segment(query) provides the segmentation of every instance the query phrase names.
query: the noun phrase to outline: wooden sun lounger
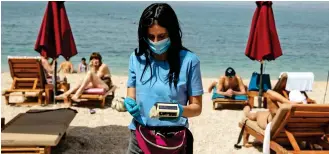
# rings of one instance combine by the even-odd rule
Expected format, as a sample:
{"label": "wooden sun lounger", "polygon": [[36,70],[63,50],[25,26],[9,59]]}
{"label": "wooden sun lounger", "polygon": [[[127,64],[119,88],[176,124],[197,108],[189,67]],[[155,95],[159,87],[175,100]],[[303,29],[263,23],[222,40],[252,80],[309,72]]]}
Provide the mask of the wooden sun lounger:
{"label": "wooden sun lounger", "polygon": [[[36,57],[26,57],[22,58],[16,57],[9,57],[8,60],[11,76],[13,79],[12,85],[11,85],[10,89],[4,91],[3,96],[5,96],[6,105],[10,104],[9,99],[10,96],[22,96],[27,97],[26,93],[32,92],[37,94],[30,97],[37,97],[39,101],[35,102],[28,102],[18,103],[21,105],[34,105],[36,104],[41,105],[43,102],[43,93],[45,93],[45,104],[47,105],[50,101],[50,97],[53,90],[52,84],[48,84],[45,75],[44,70],[41,63],[41,59]],[[57,86],[63,89],[63,85],[69,87],[68,83],[58,82]],[[18,92],[19,94],[13,95],[14,92]],[[68,89],[64,88],[64,91]]]}
{"label": "wooden sun lounger", "polygon": [[[216,108],[216,104],[231,104],[244,105],[248,104],[248,103],[249,97],[247,97],[248,100],[238,100],[227,98],[218,98],[212,99],[213,103],[213,110],[217,109]],[[245,88],[248,94],[248,89],[246,85]]]}
{"label": "wooden sun lounger", "polygon": [[40,60],[40,59],[35,58],[27,59],[29,58],[21,59],[9,58],[8,61],[11,75],[13,79],[13,81],[10,89],[6,90],[3,94],[4,97],[5,95],[5,100],[7,105],[10,104],[9,101],[9,97],[11,93],[16,92],[20,92],[23,94],[16,94],[26,96],[25,93],[28,92],[33,92],[37,93],[35,97],[38,97],[38,101],[35,103],[28,103],[31,104],[37,104],[41,105],[42,103],[42,93],[45,92],[45,88],[46,80],[43,72],[42,67]]}
{"label": "wooden sun lounger", "polygon": [[[89,101],[100,101],[100,107],[103,108],[105,107],[106,98],[109,96],[113,96],[114,98],[116,88],[118,87],[114,85],[113,85],[110,90],[109,89],[106,93],[102,94],[82,94],[80,97],[80,99],[87,99]],[[70,107],[72,104],[72,100],[70,98],[75,94],[71,94],[69,98],[68,96],[68,100],[63,100],[66,102],[64,103],[69,103]]]}
{"label": "wooden sun lounger", "polygon": [[244,105],[248,104],[247,100],[237,100],[225,98],[217,98],[212,100],[213,102],[213,110],[217,109],[216,108],[216,104],[235,104]]}
{"label": "wooden sun lounger", "polygon": [[[252,108],[253,106],[254,108],[254,97],[258,96],[259,94],[259,92],[257,91],[249,91],[247,92],[248,98],[248,102]],[[262,97],[263,95],[263,107],[266,108],[267,108],[267,97],[268,97],[266,92],[263,92]]]}
{"label": "wooden sun lounger", "polygon": [[[272,121],[271,131],[271,135],[270,148],[279,154],[320,154],[329,153],[329,105],[321,104],[283,104],[280,108]],[[256,140],[263,142],[264,138],[264,130],[259,127],[256,121],[247,120],[244,132],[243,143],[245,146],[248,142],[249,135],[255,136]],[[312,149],[306,150],[301,149],[297,143],[301,141],[307,141]],[[314,149],[314,144],[320,145],[324,150],[319,151]],[[292,146],[293,150],[287,150],[284,145]],[[245,122],[245,119],[238,124],[241,128]]]}
{"label": "wooden sun lounger", "polygon": [[47,154],[51,154],[51,147],[56,146],[60,141],[66,133],[67,128],[68,129],[69,125],[74,118],[77,112],[76,110],[68,109],[56,109],[54,110],[31,110],[25,113],[21,113],[19,114],[6,124],[4,128],[1,133],[1,153],[12,153]]}

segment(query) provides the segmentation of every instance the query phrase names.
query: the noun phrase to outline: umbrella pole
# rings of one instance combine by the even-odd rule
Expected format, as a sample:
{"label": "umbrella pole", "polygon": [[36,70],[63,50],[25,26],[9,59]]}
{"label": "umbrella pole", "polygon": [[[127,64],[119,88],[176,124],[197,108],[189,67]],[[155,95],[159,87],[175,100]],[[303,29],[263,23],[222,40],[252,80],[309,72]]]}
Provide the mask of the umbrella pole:
{"label": "umbrella pole", "polygon": [[57,104],[55,97],[57,94],[57,61],[55,58],[54,62],[55,64],[54,63],[54,68],[53,72],[54,70],[53,77],[53,87],[54,87],[53,91],[54,95],[53,96],[54,104]]}
{"label": "umbrella pole", "polygon": [[323,101],[323,105],[325,102],[325,100],[327,91],[329,78],[329,72],[328,70],[328,74],[327,81],[326,88]]}
{"label": "umbrella pole", "polygon": [[260,83],[259,88],[258,103],[258,107],[260,107],[261,109],[262,105],[262,93],[263,89],[262,84],[263,86],[262,82],[263,68],[263,61],[261,61],[260,74],[260,80],[259,85]]}

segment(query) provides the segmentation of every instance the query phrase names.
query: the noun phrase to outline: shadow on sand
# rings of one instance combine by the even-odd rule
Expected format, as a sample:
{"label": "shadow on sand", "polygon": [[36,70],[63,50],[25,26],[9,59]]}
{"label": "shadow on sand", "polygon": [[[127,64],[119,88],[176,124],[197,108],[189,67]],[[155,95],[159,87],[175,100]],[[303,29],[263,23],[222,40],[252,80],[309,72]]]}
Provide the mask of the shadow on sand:
{"label": "shadow on sand", "polygon": [[70,154],[106,154],[125,154],[128,147],[129,138],[130,136],[130,132],[127,126],[110,125],[108,126],[102,126],[93,128],[89,127],[74,127],[76,126],[71,127],[67,130],[67,134],[56,147],[52,148],[52,153],[57,154],[63,154],[61,153]]}
{"label": "shadow on sand", "polygon": [[244,107],[244,105],[238,104],[217,104],[215,109],[218,110],[242,110]]}

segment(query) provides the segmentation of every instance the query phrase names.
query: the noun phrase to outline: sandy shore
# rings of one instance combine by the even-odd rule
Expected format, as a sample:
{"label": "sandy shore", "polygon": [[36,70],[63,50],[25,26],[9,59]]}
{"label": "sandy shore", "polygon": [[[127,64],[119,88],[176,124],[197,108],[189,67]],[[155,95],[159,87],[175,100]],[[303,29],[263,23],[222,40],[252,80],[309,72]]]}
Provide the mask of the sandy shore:
{"label": "sandy shore", "polygon": [[[74,154],[79,153],[109,153],[118,154],[125,153],[128,145],[129,135],[129,131],[127,127],[131,120],[131,117],[128,112],[118,112],[110,108],[100,109],[96,108],[96,114],[91,115],[88,108],[78,107],[71,107],[78,111],[78,113],[72,122],[67,132],[67,138],[54,149],[54,153],[70,153]],[[203,108],[201,116],[190,118],[190,129],[194,136],[194,152],[198,154],[218,153],[229,154],[256,154],[261,153],[261,148],[243,148],[239,150],[235,150],[233,145],[236,143],[240,130],[238,123],[243,115],[241,110],[212,110],[212,106],[211,95],[207,91],[207,86],[216,79],[212,78],[203,78],[203,84],[205,92],[203,96]],[[5,117],[6,123],[19,113],[24,112],[30,109],[41,108],[52,108],[65,107],[61,104],[55,105],[50,105],[46,107],[32,106],[34,107],[20,107],[8,106],[4,104],[4,97],[1,98],[1,117]],[[322,104],[325,90],[326,82],[315,82],[313,86],[313,92],[308,93],[311,98],[317,101],[318,104]],[[113,76],[113,81],[118,87],[116,94],[116,97],[126,96],[126,85],[127,77],[123,76]],[[1,91],[8,89],[11,85],[12,81],[10,73],[1,73]],[[69,83],[73,86],[82,79],[81,74],[74,74],[70,75],[66,75]],[[20,101],[22,97],[12,97],[11,102]],[[325,101],[329,104],[329,91]],[[245,85],[249,83],[249,80],[244,80]],[[273,86],[277,81],[272,81]],[[251,136],[250,141],[254,140]]]}

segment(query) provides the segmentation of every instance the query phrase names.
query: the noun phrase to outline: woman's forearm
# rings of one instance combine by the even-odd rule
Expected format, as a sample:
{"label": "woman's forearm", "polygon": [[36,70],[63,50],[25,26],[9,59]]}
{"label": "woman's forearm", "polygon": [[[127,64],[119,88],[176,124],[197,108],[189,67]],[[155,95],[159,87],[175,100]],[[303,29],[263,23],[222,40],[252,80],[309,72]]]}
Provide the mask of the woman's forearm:
{"label": "woman's forearm", "polygon": [[132,88],[127,88],[127,97],[129,97],[135,100],[136,100],[136,89],[131,87]]}
{"label": "woman's forearm", "polygon": [[199,104],[189,104],[191,105],[183,106],[184,109],[183,114],[184,117],[194,117],[200,115],[202,110],[202,106]]}

